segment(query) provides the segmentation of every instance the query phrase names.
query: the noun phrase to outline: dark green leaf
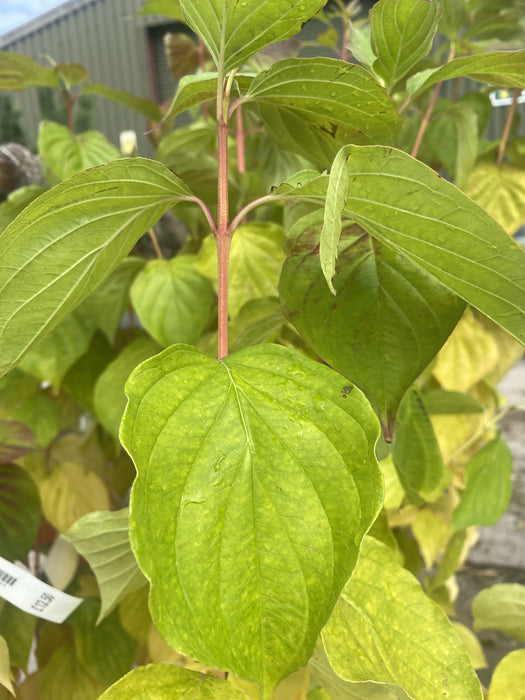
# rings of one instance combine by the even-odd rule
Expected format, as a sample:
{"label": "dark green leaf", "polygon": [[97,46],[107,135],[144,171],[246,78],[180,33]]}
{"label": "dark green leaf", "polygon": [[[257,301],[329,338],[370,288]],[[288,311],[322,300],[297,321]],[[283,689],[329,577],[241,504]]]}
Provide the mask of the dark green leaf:
{"label": "dark green leaf", "polygon": [[84,169],[93,167],[121,157],[120,151],[110,144],[99,131],[87,131],[80,134],[74,134],[67,127],[51,122],[43,122],[40,126],[38,141],[38,147],[41,158],[59,179],[63,180],[68,178]]}
{"label": "dark green leaf", "polygon": [[483,413],[484,409],[481,405],[471,394],[454,391],[449,391],[437,389],[423,394],[421,397],[427,412],[432,415],[454,415]]}
{"label": "dark green leaf", "polygon": [[[347,146],[340,151],[333,164],[326,201],[325,221],[321,237],[320,259],[325,276],[329,282],[334,274],[337,249],[341,228],[341,213],[356,222],[369,233],[425,269],[456,294],[481,311],[521,342],[525,344],[525,254],[484,210],[429,168],[401,151],[377,146]],[[304,187],[303,197],[321,200],[319,195],[325,185],[319,177]]]}
{"label": "dark green leaf", "polygon": [[259,682],[266,698],[281,679],[306,663],[341,589],[354,567],[361,538],[377,515],[380,495],[379,474],[373,453],[378,428],[374,414],[357,388],[347,395],[343,380],[329,369],[291,350],[273,344],[248,348],[218,361],[208,358],[192,347],[177,345],[140,365],[127,382],[128,406],[121,428],[121,438],[139,470],[131,498],[130,539],[139,564],[152,583],[150,607],[156,625],[171,646],[201,661]]}
{"label": "dark green leaf", "polygon": [[426,500],[434,501],[441,493],[445,476],[443,461],[430,419],[425,409],[420,395],[412,389],[406,396],[401,405],[394,433],[393,454],[394,463],[402,484],[406,491],[410,493],[416,492]]}
{"label": "dark green leaf", "polygon": [[373,65],[374,71],[383,78],[389,92],[430,50],[442,11],[442,0],[425,1],[421,0],[381,0],[375,3],[370,13],[372,46],[377,58]]}
{"label": "dark green leaf", "polygon": [[96,700],[108,685],[93,677],[78,660],[72,645],[63,645],[54,651],[42,671],[42,677],[39,689],[39,700],[86,700]]}
{"label": "dark green leaf", "polygon": [[360,66],[329,58],[291,58],[279,61],[254,79],[243,102],[247,104],[256,103],[273,139],[282,147],[305,156],[312,162],[324,167],[329,164],[341,146],[350,142],[364,144],[380,142],[390,144],[399,130],[400,122],[396,107],[384,90],[368,72]]}
{"label": "dark green leaf", "polygon": [[204,329],[209,316],[214,296],[211,282],[195,268],[195,256],[183,255],[170,260],[155,260],[148,262],[145,268],[138,274],[131,288],[131,300],[141,323],[156,341],[166,347],[175,343],[195,344]]}
{"label": "dark green leaf", "polygon": [[324,5],[327,0],[248,0],[179,0],[185,19],[189,25],[204,41],[216,65],[221,65],[228,72],[242,65],[258,51],[271,43],[285,39],[296,34],[305,22],[315,15]]}
{"label": "dark green leaf", "polygon": [[360,558],[354,574],[344,590],[331,618],[321,635],[330,662],[337,674],[348,681],[372,681],[398,684],[410,696],[419,700],[435,700],[440,697],[475,700],[481,700],[483,696],[480,684],[460,641],[442,610],[425,595],[417,579],[399,565],[394,552],[368,536],[364,541]]}
{"label": "dark green leaf", "polygon": [[27,613],[6,602],[0,612],[0,627],[2,634],[8,645],[11,663],[22,669],[26,668],[28,663],[33,643],[37,617]]}
{"label": "dark green leaf", "polygon": [[368,235],[358,225],[346,226],[340,239],[337,273],[334,280],[337,296],[333,296],[326,285],[318,259],[319,234],[323,213],[315,212],[298,221],[289,233],[288,240],[294,240],[291,254],[282,269],[280,290],[283,312],[320,356],[331,366],[357,384],[364,390],[381,419],[385,433],[390,437],[399,405],[406,391],[437,353],[461,316],[464,304],[416,264]]}
{"label": "dark green leaf", "polygon": [[25,353],[48,333],[114,270],[139,238],[166,211],[179,201],[192,199],[191,193],[175,175],[158,162],[139,158],[124,159],[80,173],[50,190],[31,203],[5,230],[0,239],[0,291],[3,301],[0,313],[0,374],[4,374],[19,361]]}
{"label": "dark green leaf", "polygon": [[411,76],[407,82],[408,91],[414,98],[431,86],[439,82],[460,77],[468,78],[500,87],[512,87],[525,88],[525,50],[520,51],[498,52],[486,53],[474,56],[459,57],[436,69],[429,69]]}
{"label": "dark green leaf", "polygon": [[465,475],[466,487],[459,504],[452,514],[452,531],[458,531],[473,525],[482,525],[489,526],[497,523],[505,511],[509,503],[511,492],[512,455],[508,447],[501,437],[497,437],[477,452],[467,465]]}
{"label": "dark green leaf", "polygon": [[24,562],[30,549],[34,546],[40,525],[41,517],[40,501],[37,487],[34,481],[25,470],[14,464],[1,464],[0,469],[0,556],[12,561],[17,559]]}

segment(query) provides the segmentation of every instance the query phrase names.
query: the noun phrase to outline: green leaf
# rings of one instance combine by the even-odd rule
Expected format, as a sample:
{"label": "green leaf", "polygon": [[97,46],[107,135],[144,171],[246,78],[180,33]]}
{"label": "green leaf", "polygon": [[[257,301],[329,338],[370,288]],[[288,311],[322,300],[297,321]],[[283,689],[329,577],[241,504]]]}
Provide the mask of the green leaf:
{"label": "green leaf", "polygon": [[16,559],[25,561],[27,554],[35,543],[40,525],[41,517],[40,501],[37,487],[35,483],[25,470],[14,464],[0,465],[0,556],[12,561]]}
{"label": "green leaf", "polygon": [[[83,86],[82,91],[82,95],[98,95],[123,105],[145,116],[153,122],[158,122],[162,117],[162,113],[158,105],[153,101],[138,97],[129,92],[117,89],[98,83],[89,83]],[[168,0],[172,2],[175,0]]]}
{"label": "green leaf", "polygon": [[76,656],[72,645],[65,645],[59,647],[52,655],[42,671],[42,679],[39,691],[39,700],[89,700],[95,700],[106,689],[107,685],[89,674]]}
{"label": "green leaf", "polygon": [[38,148],[41,157],[47,165],[59,179],[64,180],[85,169],[93,167],[121,157],[120,151],[110,144],[99,131],[87,131],[80,134],[74,134],[66,127],[53,122],[42,122],[39,129]]}
{"label": "green leaf", "polygon": [[138,644],[122,627],[116,609],[101,621],[98,611],[100,601],[96,598],[86,598],[80,607],[76,609],[69,619],[74,628],[74,640],[77,656],[82,665],[97,679],[105,683],[114,683],[132,667]]}
{"label": "green leaf", "polygon": [[525,696],[524,688],[525,680],[525,649],[519,649],[509,653],[499,662],[494,671],[489,689],[489,700],[509,700],[512,698],[518,700],[524,700]]}
{"label": "green leaf", "polygon": [[275,297],[266,297],[248,301],[241,309],[234,320],[230,325],[229,334],[232,352],[236,351],[249,346],[275,341],[286,322],[280,308],[279,299]]}
{"label": "green leaf", "polygon": [[497,584],[484,589],[476,595],[472,604],[472,613],[474,620],[474,629],[478,631],[486,629],[496,629],[520,641],[525,643],[525,586],[513,583],[507,584]]}
{"label": "green leaf", "polygon": [[316,681],[321,683],[322,687],[329,691],[329,700],[413,700],[400,686],[387,683],[381,683],[370,681],[364,681],[353,683],[345,680],[336,674],[329,661],[323,648],[318,644],[309,662],[309,666]]}
{"label": "green leaf", "polygon": [[371,32],[371,26],[369,22],[360,27],[354,24],[350,33],[349,42],[348,46],[350,51],[355,58],[370,71],[372,71],[372,66],[377,58],[372,47]]}
{"label": "green leaf", "polygon": [[430,51],[442,11],[442,0],[434,0],[430,2],[422,0],[381,0],[375,3],[370,13],[372,46],[377,58],[373,65],[373,69],[384,81],[389,92]]}
{"label": "green leaf", "polygon": [[124,259],[121,263],[97,289],[87,297],[83,304],[83,308],[87,313],[92,322],[101,329],[111,343],[113,343],[123,315],[127,308],[129,301],[129,290],[133,281],[138,273],[144,266],[145,262],[142,258],[132,256]]}
{"label": "green leaf", "polygon": [[518,51],[503,51],[487,53],[473,56],[459,57],[436,69],[428,69],[411,76],[407,82],[407,88],[410,95],[414,98],[431,86],[439,82],[460,77],[468,78],[500,87],[510,87],[525,88],[525,50]]}
{"label": "green leaf", "polygon": [[78,553],[85,558],[96,576],[101,598],[101,606],[97,620],[97,624],[108,615],[127,594],[140,588],[146,584],[144,577],[139,568],[131,550],[128,533],[129,509],[125,508],[115,512],[99,511],[89,513],[76,521],[62,537],[74,546]]}
{"label": "green leaf", "polygon": [[56,437],[60,427],[60,417],[57,406],[46,394],[40,392],[31,396],[17,407],[13,414],[13,418],[28,426],[33,432],[40,447],[47,447],[50,442]]}
{"label": "green leaf", "polygon": [[125,676],[103,693],[98,700],[136,700],[141,697],[150,700],[164,700],[168,698],[187,698],[193,700],[245,700],[249,697],[241,690],[234,687],[231,683],[183,668],[173,665],[156,663],[138,667]]}
{"label": "green leaf", "polygon": [[143,233],[178,201],[191,199],[191,193],[178,177],[158,162],[139,158],[121,160],[83,172],[49,190],[32,202],[5,230],[0,238],[0,292],[3,300],[0,312],[0,375],[4,374],[16,364],[27,351],[47,334],[114,270]]}
{"label": "green leaf", "polygon": [[106,429],[118,440],[119,427],[127,402],[124,387],[127,379],[134,368],[143,361],[160,351],[160,346],[150,338],[140,338],[126,345],[118,356],[112,361],[100,375],[95,385],[93,400],[95,414]]}
{"label": "green leaf", "polygon": [[[251,222],[238,227],[233,236],[230,251],[229,274],[229,312],[231,317],[235,317],[243,305],[251,299],[277,295],[278,282],[284,255],[282,248],[283,231],[281,227],[275,224],[255,222]],[[197,269],[216,284],[217,278],[217,256],[215,239],[209,236],[204,242],[196,264]]]}
{"label": "green leaf", "polygon": [[362,680],[396,684],[402,687],[408,695],[419,700],[434,700],[445,695],[455,700],[482,700],[481,687],[468,658],[449,621],[439,607],[425,595],[417,579],[399,565],[393,552],[372,538],[368,537],[364,540],[359,561],[352,577],[344,590],[331,618],[321,634],[329,660],[337,674],[347,680],[355,681]]}
{"label": "green leaf", "polygon": [[131,288],[131,300],[141,323],[157,342],[166,347],[175,343],[195,344],[204,329],[209,316],[214,297],[212,283],[195,268],[195,256],[185,255],[169,260],[155,260],[148,262],[146,266],[137,276]]}
{"label": "green leaf", "polygon": [[437,389],[424,393],[421,397],[427,412],[432,415],[454,415],[483,413],[483,408],[479,402],[470,394],[453,391],[449,391]]}
{"label": "green leaf", "polygon": [[297,221],[288,234],[290,254],[283,267],[280,284],[280,290],[283,312],[320,356],[331,366],[359,385],[364,390],[379,416],[386,434],[390,437],[399,405],[406,391],[437,353],[461,316],[464,304],[416,264],[369,235],[357,225],[346,226],[340,240],[337,272],[334,282],[337,295],[333,297],[326,285],[318,260],[319,238],[323,212],[315,212]]}
{"label": "green leaf", "polygon": [[426,145],[430,146],[435,158],[444,165],[455,180],[455,184],[460,188],[464,188],[478,156],[478,118],[476,113],[470,105],[466,103],[444,100],[436,105],[435,116],[430,123],[425,134]]}
{"label": "green leaf", "polygon": [[171,103],[163,119],[167,121],[182,112],[194,106],[198,105],[216,98],[217,94],[217,73],[201,73],[197,75],[186,75],[179,80],[177,90]]}
{"label": "green leaf", "polygon": [[10,669],[10,665],[9,650],[6,642],[4,638],[0,635],[0,684],[10,692],[15,697],[15,691],[12,683]]}
{"label": "green leaf", "polygon": [[73,364],[87,352],[95,329],[86,312],[82,309],[76,309],[69,315],[37,346],[31,349],[20,362],[20,368],[44,382],[49,382],[55,389],[59,390],[63,378]]}
{"label": "green leaf", "polygon": [[457,531],[473,525],[480,525],[489,526],[497,523],[507,508],[511,495],[512,455],[508,447],[501,437],[497,437],[482,448],[467,464],[465,476],[466,487],[461,497],[461,501],[452,514],[452,531]]}
{"label": "green leaf", "polygon": [[46,86],[58,89],[59,83],[58,73],[52,68],[43,66],[27,56],[12,52],[0,51],[0,90],[23,91],[31,87],[38,86]]}
{"label": "green leaf", "polygon": [[185,20],[198,36],[202,37],[216,65],[223,66],[225,73],[242,65],[258,51],[271,43],[292,37],[300,30],[304,23],[315,15],[325,4],[324,0],[244,0],[244,4],[235,0],[180,0],[180,4]]}
{"label": "green leaf", "polygon": [[211,122],[204,123],[197,122],[185,127],[178,128],[170,133],[161,140],[155,153],[155,158],[168,165],[173,164],[173,167],[180,166],[180,162],[183,158],[195,157],[213,152],[216,148],[216,126]]}
{"label": "green leaf", "polygon": [[33,451],[37,446],[34,434],[29,427],[20,422],[0,419],[0,465],[7,464]]}
{"label": "green leaf", "polygon": [[59,63],[54,68],[62,80],[70,86],[75,86],[87,80],[88,78],[88,72],[85,67],[78,63]]}
{"label": "green leaf", "polygon": [[312,162],[324,167],[329,164],[341,146],[350,143],[368,144],[377,142],[391,144],[399,129],[400,121],[395,104],[372,76],[363,68],[357,65],[329,58],[291,58],[276,62],[270,69],[257,75],[242,102],[248,105],[253,102],[259,106],[260,113],[268,128],[271,138],[282,147],[305,156]]}
{"label": "green leaf", "polygon": [[394,431],[393,458],[396,469],[404,488],[409,492],[415,491],[426,500],[434,501],[441,493],[443,480],[445,476],[443,461],[437,440],[430,420],[419,393],[412,389],[406,396],[400,407],[397,424]]}
{"label": "green leaf", "polygon": [[121,427],[121,439],[136,464],[138,474],[131,495],[130,538],[137,560],[152,584],[150,607],[155,624],[170,645],[202,662],[259,682],[266,699],[280,680],[307,662],[317,637],[357,559],[359,542],[379,511],[380,479],[373,452],[378,422],[359,389],[346,396],[343,380],[329,369],[294,351],[277,345],[253,346],[218,361],[207,357],[194,348],[178,344],[142,364],[130,377],[126,389],[130,400]]}
{"label": "green leaf", "polygon": [[182,20],[183,18],[182,12],[180,8],[180,4],[178,0],[146,0],[146,1],[140,10],[135,14],[138,16],[153,14],[162,15],[177,20]]}
{"label": "green leaf", "polygon": [[[429,168],[401,151],[379,146],[347,146],[338,153],[332,168],[326,202],[325,220],[321,237],[320,259],[325,277],[330,283],[335,271],[335,261],[341,228],[340,215],[345,215],[372,235],[424,268],[452,291],[477,308],[521,342],[525,344],[525,254],[484,210]],[[304,197],[318,200],[324,183],[314,181],[304,187]]]}
{"label": "green leaf", "polygon": [[45,188],[39,185],[28,185],[19,188],[10,193],[6,200],[0,205],[0,233],[4,230],[7,225],[33,200],[45,191]]}
{"label": "green leaf", "polygon": [[452,624],[455,631],[462,643],[474,668],[477,670],[488,666],[481,643],[475,634],[466,626],[458,622],[453,621]]}
{"label": "green leaf", "polygon": [[0,610],[0,628],[2,631],[2,636],[7,643],[9,650],[11,664],[23,669],[27,668],[28,663],[33,643],[37,617],[25,612],[6,602]]}
{"label": "green leaf", "polygon": [[509,234],[515,233],[525,220],[525,173],[523,169],[516,167],[509,163],[496,164],[487,162],[482,162],[477,165],[471,174],[465,188],[466,193],[488,212]]}

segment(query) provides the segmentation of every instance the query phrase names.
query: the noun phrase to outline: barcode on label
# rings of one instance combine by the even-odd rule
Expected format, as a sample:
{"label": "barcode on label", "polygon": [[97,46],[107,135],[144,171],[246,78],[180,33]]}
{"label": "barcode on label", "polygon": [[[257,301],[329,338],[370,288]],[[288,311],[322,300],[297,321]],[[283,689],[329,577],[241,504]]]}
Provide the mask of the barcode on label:
{"label": "barcode on label", "polygon": [[18,579],[12,576],[4,571],[0,569],[0,585],[7,585],[12,586],[16,583]]}

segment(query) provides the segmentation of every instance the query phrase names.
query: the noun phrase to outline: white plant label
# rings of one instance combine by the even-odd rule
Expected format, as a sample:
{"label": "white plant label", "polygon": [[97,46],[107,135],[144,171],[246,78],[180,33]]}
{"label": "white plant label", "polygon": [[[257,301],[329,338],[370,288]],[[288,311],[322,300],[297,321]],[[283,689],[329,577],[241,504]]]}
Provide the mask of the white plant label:
{"label": "white plant label", "polygon": [[0,556],[0,596],[23,611],[55,623],[61,623],[79,606],[83,599],[75,597],[54,588],[38,579],[24,569],[13,564]]}

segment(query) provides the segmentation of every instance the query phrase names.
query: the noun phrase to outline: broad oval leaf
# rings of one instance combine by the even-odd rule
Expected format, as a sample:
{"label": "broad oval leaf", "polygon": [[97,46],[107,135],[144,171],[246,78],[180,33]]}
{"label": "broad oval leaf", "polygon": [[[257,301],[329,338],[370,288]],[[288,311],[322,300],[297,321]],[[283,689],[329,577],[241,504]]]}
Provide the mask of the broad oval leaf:
{"label": "broad oval leaf", "polygon": [[99,700],[135,700],[139,698],[149,698],[153,700],[163,700],[167,698],[190,698],[194,700],[245,700],[249,697],[245,693],[226,681],[208,676],[191,670],[168,664],[155,663],[141,666],[130,672],[109,688],[100,696]]}
{"label": "broad oval leaf", "polygon": [[397,409],[406,391],[437,353],[461,316],[465,304],[410,260],[369,235],[357,225],[345,227],[339,243],[338,267],[334,283],[337,293],[334,297],[326,285],[318,260],[318,244],[323,212],[316,212],[298,220],[289,233],[289,239],[293,241],[291,253],[283,267],[280,284],[281,301],[284,314],[325,361],[363,389],[380,417],[385,433],[391,437]]}
{"label": "broad oval leaf", "polygon": [[10,692],[15,697],[15,691],[11,679],[9,650],[6,642],[4,638],[0,635],[0,684]]}
{"label": "broad oval leaf", "polygon": [[400,127],[400,119],[395,105],[385,91],[369,73],[360,66],[329,58],[291,58],[276,62],[270,69],[259,74],[253,81],[243,101],[248,105],[252,102],[256,103],[273,139],[282,147],[305,156],[311,161],[324,167],[329,164],[341,146],[350,143],[369,144],[377,142],[391,144]]}
{"label": "broad oval leaf", "polygon": [[523,168],[519,168],[509,163],[498,164],[483,162],[477,165],[472,172],[466,184],[465,190],[467,194],[485,209],[509,234],[513,234],[525,221],[525,172]]}
{"label": "broad oval leaf", "polygon": [[381,0],[375,3],[370,13],[372,46],[377,58],[373,64],[374,71],[383,78],[389,91],[430,51],[442,11],[441,0],[426,1],[422,0]]}
{"label": "broad oval leaf", "polygon": [[156,341],[166,347],[175,343],[195,344],[204,329],[209,316],[214,296],[212,283],[195,268],[195,256],[183,255],[170,260],[155,260],[148,262],[144,269],[138,274],[131,288],[130,294],[132,303],[141,323]]}
{"label": "broad oval leaf", "polygon": [[110,144],[100,132],[92,130],[77,134],[72,133],[67,127],[53,122],[42,122],[39,129],[38,148],[41,157],[45,163],[60,180],[64,180],[85,169],[100,165],[122,157],[120,151]]}
{"label": "broad oval leaf", "polygon": [[30,348],[48,333],[116,268],[142,234],[178,201],[191,199],[192,195],[181,180],[160,163],[142,158],[124,159],[83,172],[49,190],[32,202],[5,230],[0,238],[0,293],[3,297],[0,312],[0,376],[12,368]]}
{"label": "broad oval leaf", "polygon": [[425,70],[410,77],[407,82],[408,93],[413,97],[417,96],[431,86],[439,82],[460,77],[468,78],[500,87],[508,87],[525,88],[525,50],[518,51],[501,51],[456,58],[440,68]]}
{"label": "broad oval leaf", "polygon": [[521,642],[525,642],[525,586],[514,583],[496,584],[481,591],[474,599],[472,606],[472,613],[474,620],[474,629],[478,631],[486,629],[497,629],[513,637]]}
{"label": "broad oval leaf", "polygon": [[494,671],[489,689],[488,700],[510,700],[510,698],[516,698],[516,700],[524,700],[525,694],[523,691],[525,683],[525,649],[519,649],[509,653],[499,662]]}
{"label": "broad oval leaf", "polygon": [[180,4],[185,20],[198,36],[202,37],[216,65],[226,72],[239,67],[258,51],[271,43],[291,37],[299,31],[304,23],[315,15],[325,4],[327,0],[242,0],[180,0]]}
{"label": "broad oval leaf", "polygon": [[95,574],[100,591],[101,605],[97,623],[107,616],[127,594],[147,584],[137,564],[130,547],[128,531],[129,517],[129,509],[125,508],[115,512],[105,511],[96,511],[85,515],[75,522],[72,526],[62,537],[74,546],[78,553],[86,559]]}
{"label": "broad oval leaf", "polygon": [[[256,222],[250,222],[239,227],[234,233],[231,244],[229,263],[229,292],[228,303],[230,316],[235,317],[243,305],[251,299],[277,295],[278,280],[284,258],[282,247],[283,231],[281,227],[275,224]],[[205,240],[198,257],[196,267],[204,275],[216,283],[218,277],[217,266],[217,255],[215,239],[210,236]]]}
{"label": "broad oval leaf", "polygon": [[57,648],[49,659],[42,672],[42,678],[39,690],[39,700],[69,700],[73,698],[77,700],[91,700],[100,696],[106,688],[107,684],[93,677],[77,658],[73,644],[65,644]]}
{"label": "broad oval leaf", "polygon": [[160,346],[153,340],[149,338],[138,338],[123,348],[119,355],[111,362],[107,366],[97,379],[94,389],[93,398],[93,405],[95,414],[105,428],[118,440],[119,427],[126,405],[127,400],[124,389],[126,381],[133,370],[143,361],[160,351]]}
{"label": "broad oval leaf", "polygon": [[510,501],[511,493],[512,455],[508,447],[501,437],[497,437],[484,446],[467,464],[465,473],[466,487],[459,504],[452,514],[452,530],[457,531],[473,525],[491,526],[496,524],[504,513]]}
{"label": "broad oval leaf", "polygon": [[0,556],[12,561],[16,559],[24,561],[29,551],[36,541],[41,519],[40,501],[37,487],[34,481],[24,469],[14,464],[2,464],[0,468]]}
{"label": "broad oval leaf", "polygon": [[[320,258],[325,277],[330,284],[335,271],[335,262],[343,215],[356,222],[369,233],[424,268],[452,291],[477,308],[521,342],[525,344],[525,253],[482,208],[428,167],[399,150],[380,146],[346,146],[339,152],[332,167],[326,199],[325,221],[321,235]],[[305,187],[305,195],[312,188],[315,182]]]}
{"label": "broad oval leaf", "polygon": [[359,561],[352,578],[345,588],[330,620],[321,634],[329,660],[337,674],[348,681],[373,680],[384,683],[394,683],[402,687],[408,695],[419,700],[434,700],[445,695],[452,700],[482,700],[482,690],[468,657],[448,620],[437,604],[429,599],[416,579],[397,562],[395,553],[374,539],[367,536],[364,541]]}
{"label": "broad oval leaf", "polygon": [[381,487],[379,473],[373,452],[378,429],[374,413],[357,387],[350,394],[339,375],[293,350],[274,345],[255,346],[226,357],[223,361],[212,360],[190,346],[176,345],[142,364],[127,381],[128,405],[121,428],[121,439],[139,471],[131,495],[130,540],[140,566],[152,584],[150,608],[159,631],[173,647],[211,666],[227,669],[261,684],[266,698],[281,679],[307,662],[317,638],[355,564],[362,537],[378,513]]}

